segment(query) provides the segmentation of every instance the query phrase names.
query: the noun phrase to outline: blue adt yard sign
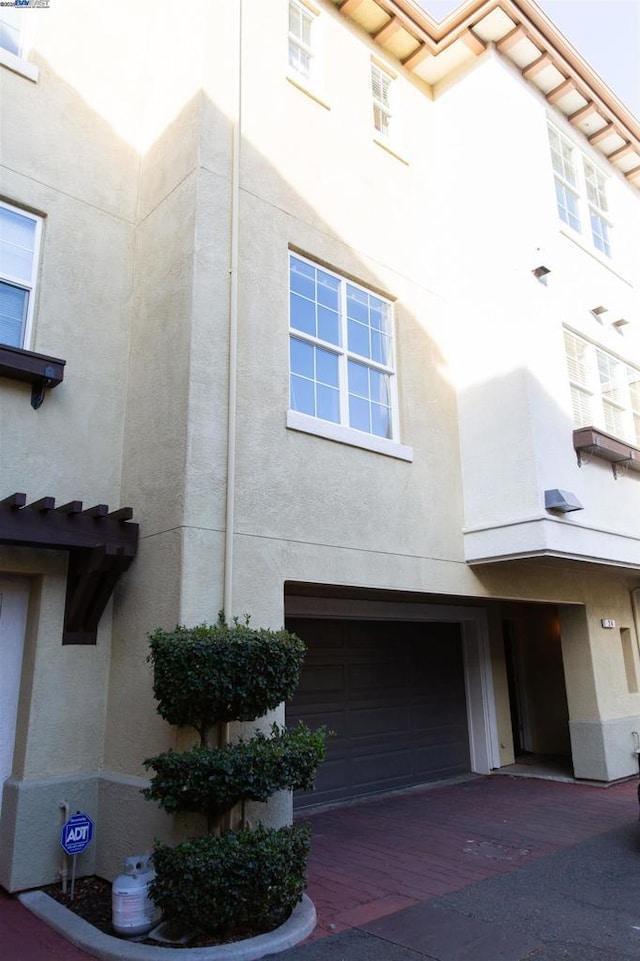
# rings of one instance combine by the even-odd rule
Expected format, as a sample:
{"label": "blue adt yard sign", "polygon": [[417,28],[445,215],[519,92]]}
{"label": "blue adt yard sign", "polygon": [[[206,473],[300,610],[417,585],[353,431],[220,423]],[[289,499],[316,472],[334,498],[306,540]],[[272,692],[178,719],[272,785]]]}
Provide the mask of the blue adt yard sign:
{"label": "blue adt yard sign", "polygon": [[90,817],[82,812],[78,812],[66,821],[62,828],[60,842],[63,849],[69,855],[76,855],[82,853],[93,839],[94,827],[94,823]]}

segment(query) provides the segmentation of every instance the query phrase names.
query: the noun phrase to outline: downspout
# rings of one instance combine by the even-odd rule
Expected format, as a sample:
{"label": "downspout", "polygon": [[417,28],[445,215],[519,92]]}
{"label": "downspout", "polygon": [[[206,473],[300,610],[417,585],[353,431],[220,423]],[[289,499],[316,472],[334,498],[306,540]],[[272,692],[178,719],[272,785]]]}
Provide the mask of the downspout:
{"label": "downspout", "polygon": [[232,615],[232,596],[234,549],[235,507],[236,445],[237,419],[236,411],[237,393],[238,294],[239,288],[238,268],[239,260],[239,206],[242,91],[242,0],[237,0],[237,67],[236,90],[236,114],[234,120],[232,146],[230,250],[229,358],[227,445],[226,516],[224,560],[223,610],[228,621]]}

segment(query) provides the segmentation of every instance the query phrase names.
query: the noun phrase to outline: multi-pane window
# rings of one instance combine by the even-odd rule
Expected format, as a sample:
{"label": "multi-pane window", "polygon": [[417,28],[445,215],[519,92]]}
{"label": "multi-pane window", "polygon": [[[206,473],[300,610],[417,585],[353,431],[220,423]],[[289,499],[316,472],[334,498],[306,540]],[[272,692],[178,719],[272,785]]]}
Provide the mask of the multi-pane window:
{"label": "multi-pane window", "polygon": [[390,137],[392,115],[391,110],[391,89],[393,81],[391,76],[374,63],[371,63],[371,84],[374,128],[382,137],[386,138]]}
{"label": "multi-pane window", "polygon": [[21,348],[27,343],[33,308],[33,301],[40,231],[40,218],[0,203],[0,343]]}
{"label": "multi-pane window", "polygon": [[583,162],[588,206],[593,242],[596,248],[600,250],[608,256],[612,256],[609,238],[608,206],[606,194],[606,182],[603,174],[585,159]]}
{"label": "multi-pane window", "polygon": [[577,427],[592,426],[597,427],[612,435],[640,447],[640,370],[631,366],[612,354],[570,331],[565,329],[565,347],[571,390],[574,423]]}
{"label": "multi-pane window", "polygon": [[589,223],[593,245],[607,256],[611,257],[610,230],[605,177],[595,166],[584,158],[569,140],[564,137],[554,127],[549,126],[548,131],[554,175],[557,211],[560,219],[578,233],[582,233],[584,223]]}
{"label": "multi-pane window", "polygon": [[296,74],[307,81],[312,81],[314,73],[314,53],[313,44],[316,15],[306,6],[297,0],[289,0],[289,67]]}
{"label": "multi-pane window", "polygon": [[0,48],[4,49],[18,57],[22,56],[23,20],[23,10],[13,7],[0,7]]}
{"label": "multi-pane window", "polygon": [[292,253],[290,257],[290,408],[294,411],[383,438],[393,439],[396,432],[394,425],[395,375],[393,353],[393,312],[391,303],[373,292]]}
{"label": "multi-pane window", "polygon": [[574,157],[575,151],[572,145],[558,134],[553,128],[549,128],[549,135],[553,168],[555,177],[556,200],[560,218],[579,233],[581,229],[579,210],[579,195],[577,187],[577,177],[576,166]]}

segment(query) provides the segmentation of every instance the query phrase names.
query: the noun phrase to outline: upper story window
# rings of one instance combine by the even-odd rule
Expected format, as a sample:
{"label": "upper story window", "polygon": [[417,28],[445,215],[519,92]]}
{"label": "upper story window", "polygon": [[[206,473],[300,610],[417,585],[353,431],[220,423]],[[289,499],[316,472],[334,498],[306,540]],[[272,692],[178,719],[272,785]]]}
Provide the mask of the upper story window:
{"label": "upper story window", "polygon": [[571,331],[565,330],[565,347],[571,390],[574,423],[577,427],[596,426],[619,439],[640,447],[640,370]]}
{"label": "upper story window", "polygon": [[371,80],[373,119],[375,129],[383,138],[388,139],[390,135],[392,118],[391,105],[392,95],[391,90],[393,79],[389,74],[376,64],[371,63]]}
{"label": "upper story window", "polygon": [[0,343],[15,347],[26,347],[29,342],[34,304],[34,298],[41,225],[40,218],[0,202]]}
{"label": "upper story window", "polygon": [[314,81],[317,68],[316,65],[315,46],[317,27],[317,16],[312,10],[298,0],[289,0],[289,66],[295,75],[309,83]]}
{"label": "upper story window", "polygon": [[12,7],[0,7],[0,48],[9,52],[17,57],[21,57],[23,50],[23,28],[24,24],[23,15],[23,11],[18,8]]}
{"label": "upper story window", "polygon": [[608,207],[606,192],[606,183],[604,175],[584,158],[583,167],[585,176],[586,192],[593,243],[595,247],[610,257],[611,251],[609,236]]}
{"label": "upper story window", "polygon": [[606,180],[602,172],[580,154],[576,147],[553,127],[549,125],[548,130],[554,176],[557,208],[560,219],[578,233],[583,233],[584,225],[589,224],[593,246],[607,256],[611,258],[610,227],[606,189]]}
{"label": "upper story window", "polygon": [[393,333],[393,307],[388,300],[345,278],[296,255],[290,254],[290,407],[292,411],[379,438],[395,441],[398,432]]}
{"label": "upper story window", "polygon": [[[33,81],[38,81],[38,66],[27,59],[29,43],[25,38],[27,33],[27,19],[30,34],[33,26],[31,17],[26,18],[24,9],[12,5],[0,6],[0,64],[21,75]],[[40,0],[41,6],[48,6],[48,0]]]}

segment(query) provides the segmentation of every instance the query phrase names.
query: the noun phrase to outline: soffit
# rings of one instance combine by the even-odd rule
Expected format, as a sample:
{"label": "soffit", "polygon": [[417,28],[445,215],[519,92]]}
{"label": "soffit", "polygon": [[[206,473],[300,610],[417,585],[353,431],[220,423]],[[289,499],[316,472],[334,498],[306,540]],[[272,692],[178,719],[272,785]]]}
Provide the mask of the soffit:
{"label": "soffit", "polygon": [[397,60],[413,75],[432,88],[458,72],[492,45],[521,72],[524,79],[531,84],[631,183],[640,189],[640,123],[625,107],[536,5],[528,0],[467,0],[442,21],[436,22],[412,0],[331,0],[342,14],[368,33],[386,54]]}

